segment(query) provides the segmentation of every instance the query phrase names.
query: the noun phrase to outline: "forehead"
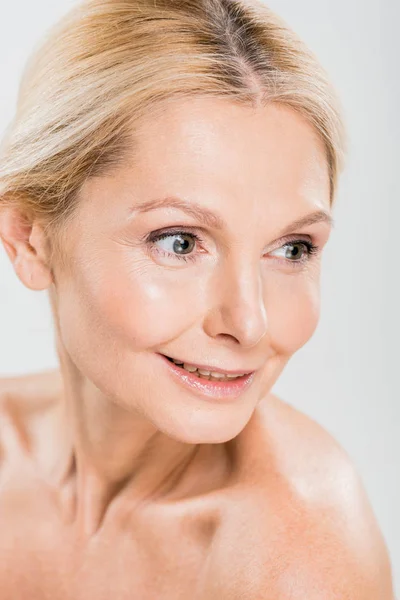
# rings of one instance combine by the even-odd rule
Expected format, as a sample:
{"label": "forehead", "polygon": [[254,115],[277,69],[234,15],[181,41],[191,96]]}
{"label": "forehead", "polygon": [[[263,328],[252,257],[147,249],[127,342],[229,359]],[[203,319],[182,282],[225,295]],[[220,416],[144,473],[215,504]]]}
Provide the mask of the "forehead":
{"label": "forehead", "polygon": [[99,228],[99,221],[104,221],[104,228],[119,227],[128,219],[131,212],[142,203],[167,196],[174,196],[198,203],[223,217],[234,229],[259,226],[263,229],[282,226],[314,210],[330,208],[329,177],[324,145],[312,126],[299,114],[289,107],[276,104],[256,108],[235,103],[221,98],[197,97],[188,100],[176,99],[163,102],[135,127],[131,153],[125,163],[111,175],[88,179],[81,190],[81,201],[78,212],[86,223],[93,220]]}
{"label": "forehead", "polygon": [[[317,133],[304,117],[287,106],[275,104],[255,108],[219,98],[196,97],[191,99],[166,101],[152,116],[143,120],[135,131],[136,150],[134,162],[136,176],[147,175],[151,172],[153,186],[180,185],[200,186],[203,190],[209,186],[227,188],[231,187],[235,194],[258,195],[262,191],[272,197],[295,193],[308,195],[313,191],[329,199],[329,184],[328,167],[324,145]],[[165,189],[154,189],[154,193],[165,192]]]}

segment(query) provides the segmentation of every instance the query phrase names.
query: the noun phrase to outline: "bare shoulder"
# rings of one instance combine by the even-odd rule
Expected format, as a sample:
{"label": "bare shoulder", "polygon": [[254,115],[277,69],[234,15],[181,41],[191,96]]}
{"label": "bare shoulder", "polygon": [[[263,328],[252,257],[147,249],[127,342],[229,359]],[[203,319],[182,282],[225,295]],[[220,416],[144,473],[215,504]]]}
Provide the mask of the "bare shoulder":
{"label": "bare shoulder", "polygon": [[0,378],[0,455],[4,458],[7,454],[22,450],[29,452],[31,448],[41,448],[44,433],[51,425],[51,419],[54,412],[58,407],[62,392],[62,378],[59,370],[55,369],[38,373]]}
{"label": "bare shoulder", "polygon": [[[237,503],[237,510],[231,525],[232,536],[236,539],[234,556],[227,558],[225,546],[225,560],[235,564],[235,577],[230,579],[229,598],[267,599],[272,597],[276,599],[340,600],[394,600],[391,567],[386,545],[367,497],[362,481],[346,451],[322,426],[272,393],[258,406],[246,444],[252,457],[252,468],[246,467],[252,478],[248,480],[248,499]],[[229,579],[225,572],[225,583]]]}
{"label": "bare shoulder", "polygon": [[329,580],[329,572],[335,564],[342,581],[331,584],[338,587],[337,595],[344,598],[347,584],[349,598],[392,600],[393,596],[391,566],[386,545],[367,495],[363,482],[350,456],[332,435],[314,420],[272,393],[258,408],[267,450],[276,462],[278,471],[289,488],[289,497],[292,493],[297,516],[290,522],[301,536],[302,542],[297,551],[307,557],[309,574],[314,581],[318,580],[317,574],[324,575],[320,582]]}
{"label": "bare shoulder", "polygon": [[52,404],[59,398],[62,387],[62,379],[59,369],[53,369],[45,371],[31,374],[5,377],[0,378],[0,408],[3,409],[8,406],[12,406],[17,410],[35,411],[46,407]]}

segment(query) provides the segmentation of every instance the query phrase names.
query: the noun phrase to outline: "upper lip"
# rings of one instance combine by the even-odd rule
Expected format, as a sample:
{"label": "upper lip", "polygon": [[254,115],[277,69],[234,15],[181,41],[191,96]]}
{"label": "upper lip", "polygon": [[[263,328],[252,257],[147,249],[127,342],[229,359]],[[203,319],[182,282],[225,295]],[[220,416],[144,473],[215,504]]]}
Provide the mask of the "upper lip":
{"label": "upper lip", "polygon": [[254,369],[238,369],[236,370],[220,368],[212,365],[208,365],[200,364],[186,360],[179,359],[166,354],[162,355],[173,359],[184,364],[189,364],[201,369],[212,372],[219,372],[219,373],[235,375],[242,374],[247,374],[251,373],[255,371]]}

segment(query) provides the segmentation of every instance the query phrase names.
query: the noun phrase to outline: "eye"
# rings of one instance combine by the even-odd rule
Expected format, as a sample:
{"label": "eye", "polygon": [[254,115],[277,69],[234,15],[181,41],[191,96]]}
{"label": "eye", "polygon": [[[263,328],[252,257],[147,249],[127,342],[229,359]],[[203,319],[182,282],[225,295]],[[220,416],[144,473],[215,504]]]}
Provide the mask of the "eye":
{"label": "eye", "polygon": [[300,240],[291,240],[287,242],[282,246],[270,254],[274,254],[274,252],[283,251],[283,256],[284,260],[296,264],[302,264],[311,259],[311,255],[318,253],[318,247],[311,242],[307,240]]}
{"label": "eye", "polygon": [[[189,261],[196,261],[201,251],[195,251],[197,243],[201,246],[205,243],[199,234],[193,231],[177,230],[158,230],[150,234],[145,241],[153,251],[167,258],[178,260]],[[298,239],[287,239],[286,243],[269,254],[283,253],[283,261],[295,268],[302,266],[310,260],[312,254],[318,253],[319,247],[314,245],[310,240]]]}
{"label": "eye", "polygon": [[189,260],[194,261],[197,253],[193,252],[196,246],[196,243],[202,244],[203,240],[197,233],[179,230],[180,231],[174,231],[154,232],[148,237],[146,241],[150,246],[152,250],[169,258],[187,261]]}
{"label": "eye", "polygon": [[168,252],[179,254],[186,254],[191,252],[195,246],[195,241],[192,235],[187,233],[181,233],[177,234],[170,234],[159,238],[159,242],[164,242],[164,248],[161,243],[161,247]]}

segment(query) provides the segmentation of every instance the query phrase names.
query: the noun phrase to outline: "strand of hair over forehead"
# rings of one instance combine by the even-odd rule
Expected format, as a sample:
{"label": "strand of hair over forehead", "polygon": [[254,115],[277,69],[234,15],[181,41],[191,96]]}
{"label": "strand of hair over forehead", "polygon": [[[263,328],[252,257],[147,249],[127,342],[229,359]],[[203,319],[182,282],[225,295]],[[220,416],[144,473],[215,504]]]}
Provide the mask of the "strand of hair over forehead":
{"label": "strand of hair over forehead", "polygon": [[84,181],[90,176],[98,176],[116,167],[128,156],[133,160],[134,130],[141,119],[156,111],[166,99],[189,98],[195,95],[209,95],[252,105],[268,102],[280,102],[302,114],[314,127],[316,135],[324,144],[330,171],[331,201],[335,194],[338,176],[344,165],[346,141],[341,105],[324,69],[314,55],[291,29],[260,0],[86,0],[74,8],[50,30],[27,64],[20,86],[16,115],[3,138],[0,161],[0,205],[15,204],[52,224],[63,223],[76,204]]}

